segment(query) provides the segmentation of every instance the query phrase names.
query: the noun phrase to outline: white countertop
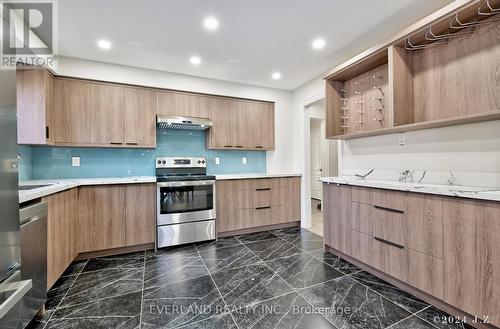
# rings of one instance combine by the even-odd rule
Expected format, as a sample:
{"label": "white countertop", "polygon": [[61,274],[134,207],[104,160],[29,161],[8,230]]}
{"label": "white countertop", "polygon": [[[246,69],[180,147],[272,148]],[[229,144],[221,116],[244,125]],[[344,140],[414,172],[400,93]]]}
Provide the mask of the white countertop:
{"label": "white countertop", "polygon": [[216,175],[216,180],[227,180],[246,179],[270,178],[291,177],[300,177],[301,175],[302,174],[294,173],[280,173],[276,174],[226,174]]}
{"label": "white countertop", "polygon": [[402,191],[429,194],[449,196],[492,201],[500,201],[500,187],[496,189],[494,188],[478,187],[456,186],[414,183],[399,182],[399,181],[361,179],[361,178],[350,176],[344,176],[340,177],[325,177],[320,179],[323,183],[334,184],[358,186]]}
{"label": "white countertop", "polygon": [[[42,187],[29,190],[23,190],[19,191],[19,202],[21,203],[46,196],[52,194],[80,186],[93,185],[129,184],[138,183],[156,183],[156,176],[131,176],[129,177],[95,178],[67,179],[39,180],[24,181],[20,182],[19,186],[39,185],[49,185]],[[240,174],[216,175],[216,180],[244,179],[265,178],[290,177],[301,176],[300,174],[294,173],[292,174]]]}
{"label": "white countertop", "polygon": [[132,176],[128,177],[98,178],[66,179],[42,180],[21,181],[19,185],[21,186],[38,185],[49,185],[31,190],[23,190],[19,191],[19,202],[21,203],[46,196],[52,194],[76,187],[80,186],[93,185],[127,184],[142,183],[152,183],[156,182],[156,176]]}

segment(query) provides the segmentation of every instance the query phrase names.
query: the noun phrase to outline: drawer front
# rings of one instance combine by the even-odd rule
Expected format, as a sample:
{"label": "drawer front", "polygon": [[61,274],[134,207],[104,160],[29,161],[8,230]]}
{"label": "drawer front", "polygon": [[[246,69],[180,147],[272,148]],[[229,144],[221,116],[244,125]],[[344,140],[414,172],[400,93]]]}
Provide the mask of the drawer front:
{"label": "drawer front", "polygon": [[351,212],[352,216],[352,229],[369,235],[373,235],[373,206],[367,204],[356,202],[351,202],[352,208]]}
{"label": "drawer front", "polygon": [[237,208],[240,209],[249,209],[254,208],[253,205],[253,197],[254,191],[249,189],[244,189],[235,191],[237,193],[238,197],[238,201]]}
{"label": "drawer front", "polygon": [[275,206],[273,207],[258,207],[253,210],[252,227],[270,225],[282,223],[285,221],[285,207],[281,206]]}
{"label": "drawer front", "polygon": [[372,243],[373,251],[373,255],[372,266],[383,272],[384,272],[402,281],[406,281],[407,275],[406,257],[407,253],[404,247],[395,246],[388,242],[373,237]]}
{"label": "drawer front", "polygon": [[359,187],[352,187],[352,201],[368,204],[371,204],[371,189],[367,188]]}
{"label": "drawer front", "polygon": [[270,206],[278,206],[282,204],[281,195],[287,190],[279,188],[271,188],[269,189],[256,189],[253,193],[253,206],[254,208]]}
{"label": "drawer front", "polygon": [[279,188],[280,186],[280,178],[266,178],[264,179],[257,179],[251,180],[252,182],[252,187],[257,190],[261,189],[272,188]]}
{"label": "drawer front", "polygon": [[373,246],[372,248],[373,241],[373,237],[355,230],[351,230],[351,250],[350,255],[355,258],[369,265],[373,265]]}
{"label": "drawer front", "polygon": [[407,273],[408,273],[407,282],[411,285],[440,299],[444,299],[443,290],[444,280],[443,273],[443,260],[409,249],[407,250],[407,262],[408,266]]}
{"label": "drawer front", "polygon": [[399,245],[401,246],[405,246],[405,218],[403,213],[397,211],[389,210],[382,208],[378,208],[374,206],[372,209],[373,219],[373,233],[374,237],[380,238]]}
{"label": "drawer front", "polygon": [[405,208],[405,194],[402,192],[389,191],[377,189],[373,189],[371,194],[372,200],[372,204],[377,207],[404,212]]}
{"label": "drawer front", "polygon": [[214,240],[215,238],[215,220],[208,221],[204,221],[171,225],[159,226],[157,230],[158,248],[179,245],[197,241]]}

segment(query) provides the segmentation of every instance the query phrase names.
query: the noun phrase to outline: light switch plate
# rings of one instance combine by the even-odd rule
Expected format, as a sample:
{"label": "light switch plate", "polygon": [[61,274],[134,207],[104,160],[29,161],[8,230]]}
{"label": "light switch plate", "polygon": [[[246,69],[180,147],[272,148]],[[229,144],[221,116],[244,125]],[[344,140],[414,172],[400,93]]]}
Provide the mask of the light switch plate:
{"label": "light switch plate", "polygon": [[398,139],[399,137],[399,146],[401,147],[405,147],[406,143],[406,138],[405,134],[399,134]]}
{"label": "light switch plate", "polygon": [[72,166],[75,167],[79,167],[80,165],[80,157],[72,157]]}
{"label": "light switch plate", "polygon": [[220,165],[220,158],[219,157],[215,157],[215,163],[216,165]]}
{"label": "light switch plate", "polygon": [[247,164],[247,157],[242,157],[242,164]]}

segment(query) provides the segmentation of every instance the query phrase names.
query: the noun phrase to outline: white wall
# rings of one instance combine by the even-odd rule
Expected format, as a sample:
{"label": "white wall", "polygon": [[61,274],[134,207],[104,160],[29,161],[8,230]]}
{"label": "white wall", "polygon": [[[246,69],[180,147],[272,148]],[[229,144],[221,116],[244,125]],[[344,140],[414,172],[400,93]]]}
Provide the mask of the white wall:
{"label": "white wall", "polygon": [[405,133],[406,147],[399,147],[399,134],[385,135],[345,141],[342,148],[342,159],[343,173],[349,175],[359,172],[364,172],[374,168],[375,172],[369,177],[372,179],[382,179],[397,180],[399,176],[398,171],[407,169],[416,171],[413,179],[417,180],[421,177],[423,170],[428,170],[424,183],[444,184],[450,175],[449,170],[453,171],[460,184],[466,186],[500,187],[500,120],[466,125],[440,128]]}
{"label": "white wall", "polygon": [[229,96],[263,100],[275,102],[275,123],[276,146],[275,151],[267,152],[267,173],[294,173],[293,156],[293,146],[290,142],[294,136],[291,120],[291,92],[228,82],[217,80],[151,70],[119,65],[77,59],[73,58],[61,57],[58,64],[57,74],[67,76],[109,81],[163,88]]}

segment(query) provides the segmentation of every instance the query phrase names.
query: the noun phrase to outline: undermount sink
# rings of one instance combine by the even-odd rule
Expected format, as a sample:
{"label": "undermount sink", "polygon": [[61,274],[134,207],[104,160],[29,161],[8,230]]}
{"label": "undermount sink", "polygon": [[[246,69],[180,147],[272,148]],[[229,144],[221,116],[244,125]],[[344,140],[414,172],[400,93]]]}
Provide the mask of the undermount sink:
{"label": "undermount sink", "polygon": [[51,184],[46,184],[44,185],[31,185],[19,186],[19,191],[30,190],[36,189],[49,186],[53,185]]}

